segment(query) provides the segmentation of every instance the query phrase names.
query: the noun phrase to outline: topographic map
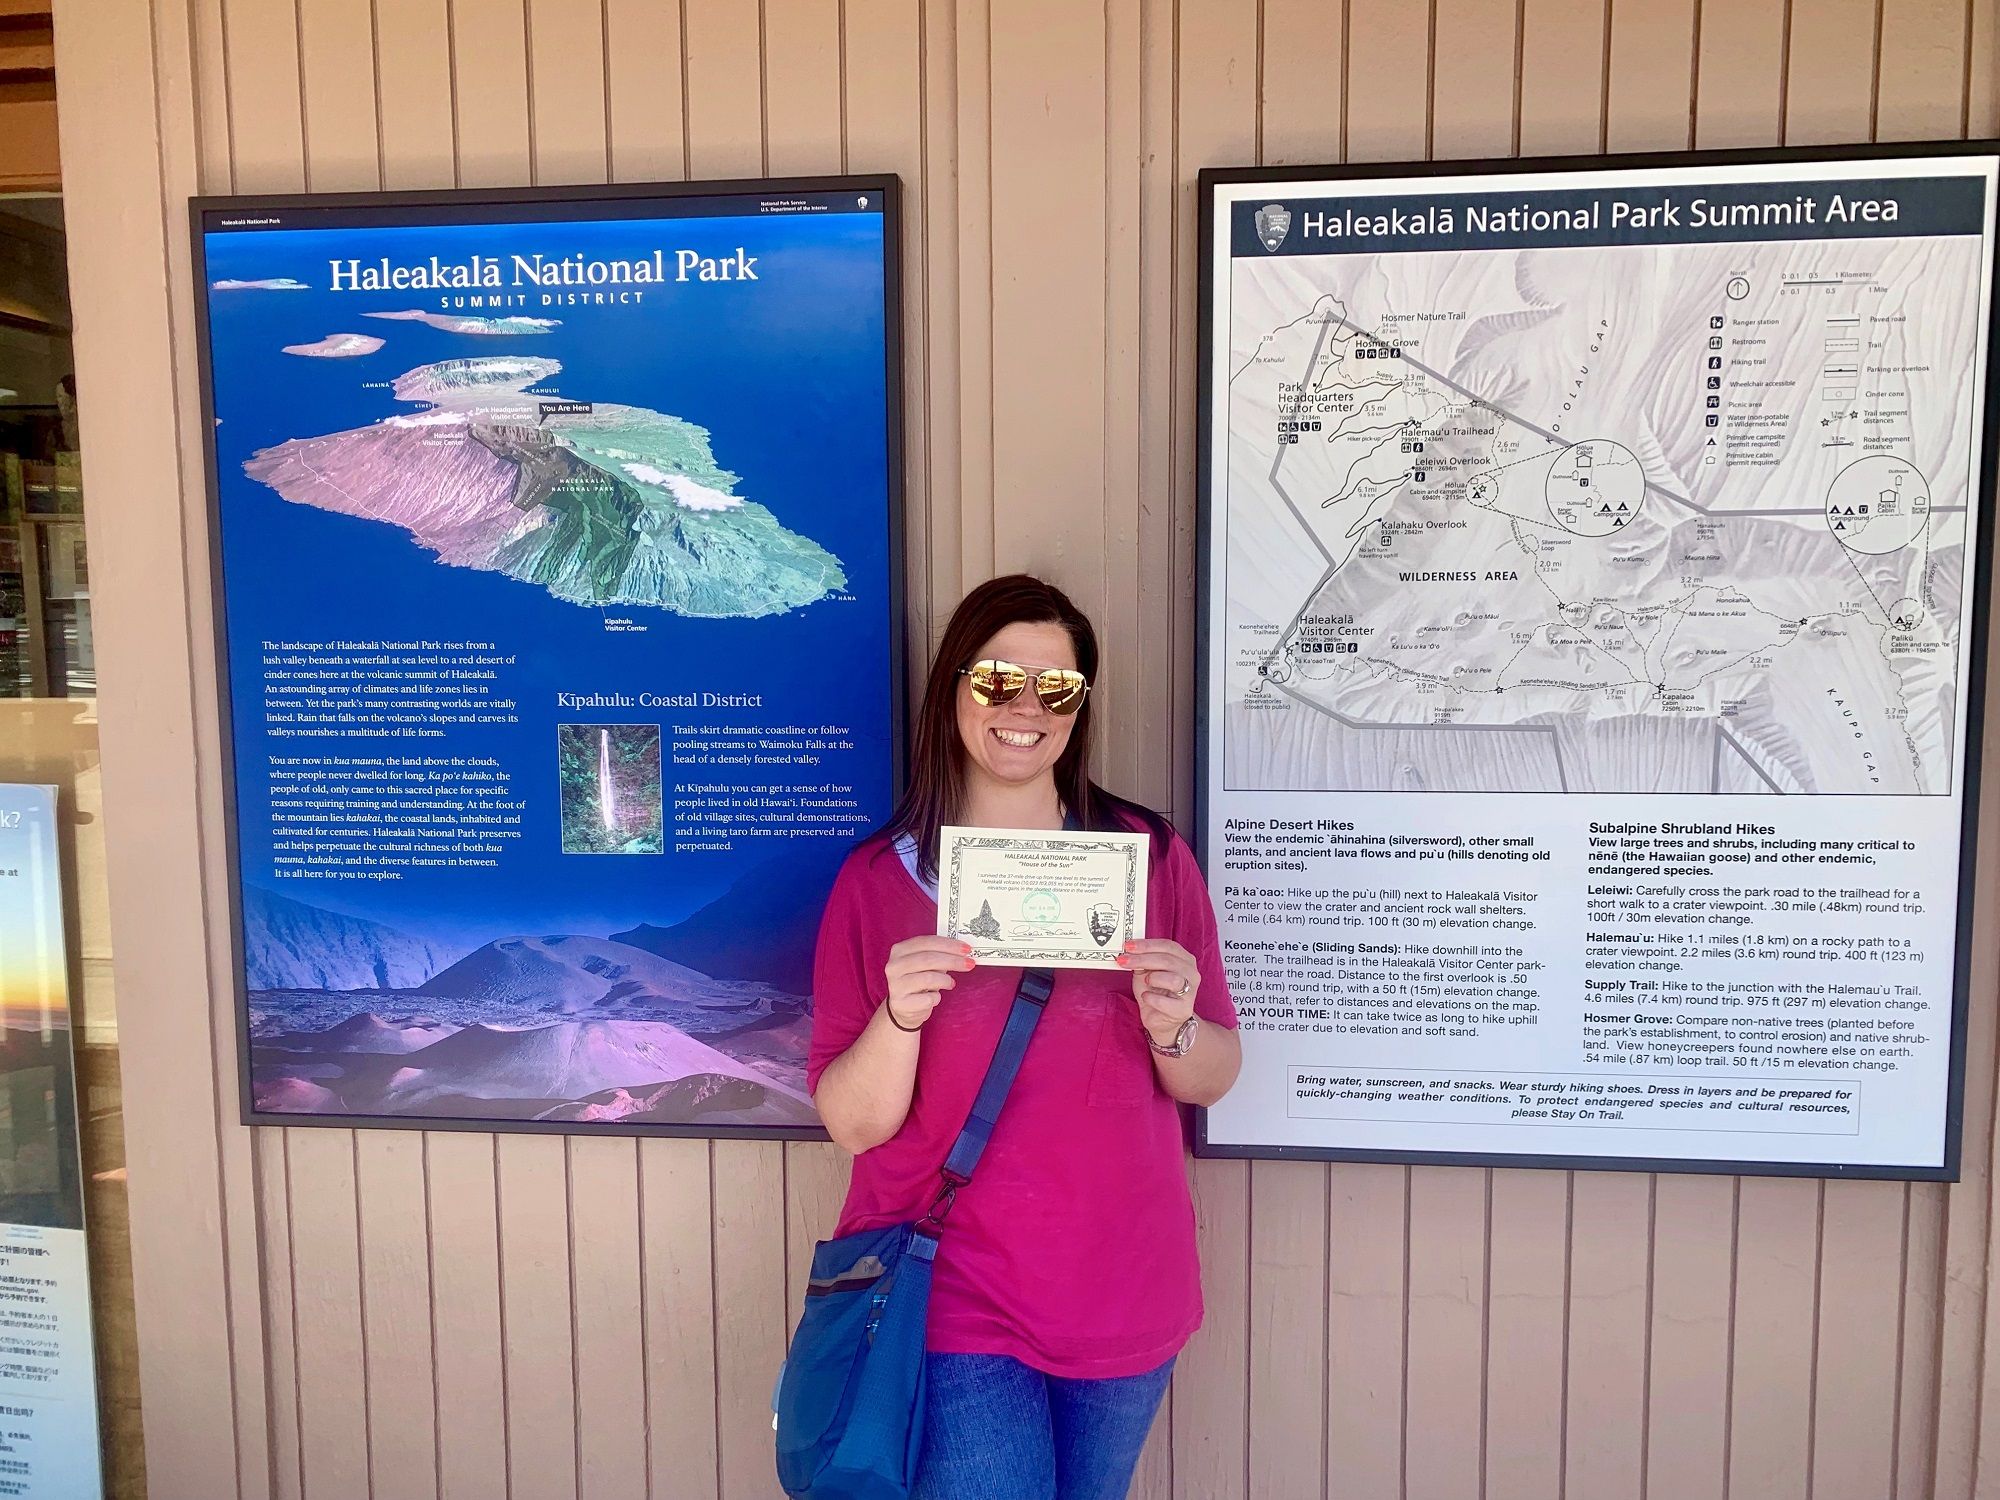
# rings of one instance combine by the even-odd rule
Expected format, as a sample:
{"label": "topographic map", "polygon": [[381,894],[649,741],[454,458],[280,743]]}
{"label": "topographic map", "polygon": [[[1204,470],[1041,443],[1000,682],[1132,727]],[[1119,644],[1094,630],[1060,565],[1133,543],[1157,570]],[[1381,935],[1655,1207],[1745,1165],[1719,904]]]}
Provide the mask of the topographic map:
{"label": "topographic map", "polygon": [[1229,262],[1226,472],[1222,705],[1227,785],[1244,790],[1751,792],[1940,795],[1952,792],[1971,477],[1979,240],[1964,237],[1237,258]]}

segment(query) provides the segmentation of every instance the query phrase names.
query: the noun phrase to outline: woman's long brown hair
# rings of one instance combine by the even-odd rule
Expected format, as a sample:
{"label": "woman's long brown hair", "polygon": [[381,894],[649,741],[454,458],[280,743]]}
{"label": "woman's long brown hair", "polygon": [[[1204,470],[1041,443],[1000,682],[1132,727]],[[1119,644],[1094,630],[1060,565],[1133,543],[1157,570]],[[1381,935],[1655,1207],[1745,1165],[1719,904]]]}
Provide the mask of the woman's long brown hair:
{"label": "woman's long brown hair", "polygon": [[889,844],[906,835],[915,842],[921,874],[935,879],[941,828],[958,820],[964,813],[966,784],[965,751],[959,735],[956,712],[959,671],[973,663],[976,653],[1003,628],[1014,623],[1059,624],[1072,639],[1078,667],[1093,687],[1076,714],[1067,745],[1052,771],[1061,803],[1084,829],[1123,831],[1135,818],[1153,835],[1157,857],[1170,833],[1164,820],[1150,810],[1104,791],[1088,777],[1100,650],[1091,621],[1059,588],[1026,574],[1013,574],[989,580],[966,595],[951,616],[931,667],[913,744],[906,791],[880,834]]}

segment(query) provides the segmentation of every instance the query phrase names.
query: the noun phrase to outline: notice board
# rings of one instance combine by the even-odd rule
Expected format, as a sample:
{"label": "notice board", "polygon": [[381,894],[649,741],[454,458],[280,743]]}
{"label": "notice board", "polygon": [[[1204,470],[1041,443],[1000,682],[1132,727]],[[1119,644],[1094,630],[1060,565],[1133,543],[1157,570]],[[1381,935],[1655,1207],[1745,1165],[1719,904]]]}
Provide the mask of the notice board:
{"label": "notice board", "polygon": [[1991,144],[1206,172],[1202,175],[1199,836],[1243,1021],[1243,1078],[1200,1122],[1207,1154],[1950,1179],[1957,1173],[1992,508],[1995,153]]}
{"label": "notice board", "polygon": [[32,1495],[41,1500],[99,1500],[103,1492],[83,1163],[78,1120],[74,1014],[70,996],[57,790],[47,785],[0,784],[0,1049],[0,1308],[0,1322],[7,1329],[5,1358],[0,1360],[0,1414],[6,1418],[0,1495]]}
{"label": "notice board", "polygon": [[730,1134],[817,1134],[804,1074],[815,929],[836,868],[853,839],[885,818],[900,774],[902,650],[896,180],[857,177],[661,186],[198,200],[193,205],[226,746],[245,1119],[267,1122]]}

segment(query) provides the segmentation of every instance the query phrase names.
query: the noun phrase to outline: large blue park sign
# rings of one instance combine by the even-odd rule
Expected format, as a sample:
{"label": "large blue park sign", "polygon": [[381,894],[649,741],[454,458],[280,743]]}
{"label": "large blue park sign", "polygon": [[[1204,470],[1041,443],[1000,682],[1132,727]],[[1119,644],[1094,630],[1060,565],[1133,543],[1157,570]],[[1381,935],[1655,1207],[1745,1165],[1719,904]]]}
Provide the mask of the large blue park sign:
{"label": "large blue park sign", "polygon": [[842,851],[886,815],[899,771],[901,666],[895,181],[876,178],[652,188],[201,200],[194,205],[223,684],[229,745],[246,1119],[784,1135],[816,1128],[803,1071],[817,915]]}

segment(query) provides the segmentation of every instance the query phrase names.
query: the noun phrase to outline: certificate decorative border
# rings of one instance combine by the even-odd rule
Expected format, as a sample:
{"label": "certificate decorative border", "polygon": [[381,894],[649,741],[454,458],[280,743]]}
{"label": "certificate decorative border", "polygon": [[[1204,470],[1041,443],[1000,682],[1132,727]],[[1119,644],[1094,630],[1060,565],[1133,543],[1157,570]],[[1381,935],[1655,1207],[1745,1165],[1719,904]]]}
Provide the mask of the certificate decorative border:
{"label": "certificate decorative border", "polygon": [[[1138,863],[1141,847],[1136,835],[1116,839],[1038,838],[1015,835],[969,835],[950,840],[951,856],[947,870],[942,872],[940,890],[943,897],[944,928],[953,933],[960,931],[962,913],[960,856],[963,850],[1003,847],[1092,852],[1116,852],[1125,855],[1124,915],[1128,934],[1133,926],[1137,901]],[[1073,947],[1039,949],[1008,949],[1009,962],[1055,961],[1101,967],[1114,966],[1119,955],[1109,949],[1087,951]]]}

